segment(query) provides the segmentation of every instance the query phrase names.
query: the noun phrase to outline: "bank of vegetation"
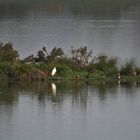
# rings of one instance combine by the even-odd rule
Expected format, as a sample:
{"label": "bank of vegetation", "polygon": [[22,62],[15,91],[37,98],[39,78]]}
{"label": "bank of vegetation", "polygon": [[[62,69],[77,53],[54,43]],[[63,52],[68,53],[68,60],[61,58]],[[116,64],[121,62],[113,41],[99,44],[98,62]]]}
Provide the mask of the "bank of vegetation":
{"label": "bank of vegetation", "polygon": [[[128,79],[139,79],[140,71],[140,67],[137,67],[134,60],[131,60],[125,63],[121,66],[118,66],[117,58],[113,57],[109,58],[108,56],[104,55],[103,54],[96,57],[92,55],[92,50],[89,51],[87,47],[85,46],[77,48],[71,47],[71,51],[70,54],[65,54],[63,50],[59,48],[54,47],[50,52],[44,47],[40,50],[39,50],[35,56],[32,54],[29,56],[21,60],[18,51],[14,49],[12,44],[10,42],[5,44],[1,43],[0,46],[0,77],[5,76],[5,77],[17,80],[26,81],[38,80],[57,79],[74,79],[78,80],[83,79],[89,80],[91,79],[95,80],[100,79],[105,79],[118,80],[124,81]],[[51,73],[53,67],[56,67],[57,71],[55,75],[52,78]]]}

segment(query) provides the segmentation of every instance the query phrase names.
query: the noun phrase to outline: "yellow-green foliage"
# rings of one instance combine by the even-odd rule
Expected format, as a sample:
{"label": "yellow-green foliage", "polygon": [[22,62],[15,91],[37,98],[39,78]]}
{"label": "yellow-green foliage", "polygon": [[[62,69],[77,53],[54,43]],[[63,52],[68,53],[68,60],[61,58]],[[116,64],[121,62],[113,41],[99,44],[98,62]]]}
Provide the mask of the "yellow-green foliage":
{"label": "yellow-green foliage", "polygon": [[18,51],[13,49],[13,47],[11,43],[9,42],[10,43],[2,44],[0,46],[0,61],[5,62],[6,61],[7,62],[16,63],[17,59],[19,56]]}
{"label": "yellow-green foliage", "polygon": [[125,62],[122,66],[121,64],[120,73],[123,75],[131,75],[132,71],[135,66],[135,61],[136,60],[132,59],[128,61],[126,61],[126,64]]}
{"label": "yellow-green foliage", "polygon": [[23,81],[26,80],[43,80],[47,78],[48,72],[48,71],[44,69],[44,70],[39,69],[37,65],[33,64],[20,64],[22,65],[18,65],[16,68],[15,75],[16,79],[23,80]]}

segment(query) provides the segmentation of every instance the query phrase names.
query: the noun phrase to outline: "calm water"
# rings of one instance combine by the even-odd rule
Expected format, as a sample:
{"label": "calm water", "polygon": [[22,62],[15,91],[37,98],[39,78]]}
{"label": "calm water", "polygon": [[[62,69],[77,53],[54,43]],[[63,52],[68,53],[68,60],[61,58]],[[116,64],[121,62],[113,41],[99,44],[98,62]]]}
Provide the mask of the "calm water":
{"label": "calm water", "polygon": [[[96,83],[54,82],[20,83],[9,82],[2,80],[4,81],[0,81],[0,140],[77,140],[140,140],[140,85],[136,83],[128,83],[123,85],[102,83],[94,84]],[[46,46],[49,51],[55,46],[63,48],[66,53],[69,53],[71,46],[78,47],[86,45],[89,49],[93,49],[93,55],[104,53],[111,56],[117,56],[120,61],[132,58],[136,58],[138,63],[140,63],[140,4],[139,0],[55,0],[0,0],[0,40],[3,42],[11,41],[16,49],[18,49],[22,58],[31,54],[35,54],[42,46]]]}
{"label": "calm water", "polygon": [[86,45],[89,49],[93,49],[93,55],[104,53],[111,56],[117,56],[120,61],[132,58],[136,58],[138,63],[140,62],[140,54],[139,56],[140,48],[140,2],[137,0],[76,0],[27,0],[0,0],[0,40],[3,42],[11,41],[14,45],[15,48],[19,50],[21,58],[22,58],[31,54],[36,54],[38,50],[44,46],[46,46],[49,51],[55,46],[60,47],[64,49],[66,53],[69,53],[71,46],[78,47]]}
{"label": "calm water", "polygon": [[109,140],[139,140],[140,136],[140,88],[139,84],[135,83],[129,83],[122,85],[102,83],[98,84],[90,83],[76,83],[73,81],[68,83],[66,82],[49,82],[27,83],[13,83],[4,81],[0,83],[0,140],[45,140],[43,139],[52,140],[102,140],[100,139]]}

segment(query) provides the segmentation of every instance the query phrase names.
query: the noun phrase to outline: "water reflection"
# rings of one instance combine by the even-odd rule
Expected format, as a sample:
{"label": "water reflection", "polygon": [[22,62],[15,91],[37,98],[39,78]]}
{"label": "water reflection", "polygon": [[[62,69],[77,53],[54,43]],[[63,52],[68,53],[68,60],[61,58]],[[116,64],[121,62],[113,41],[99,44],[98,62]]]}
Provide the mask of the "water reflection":
{"label": "water reflection", "polygon": [[135,96],[135,91],[140,85],[138,82],[130,82],[122,83],[118,85],[117,82],[111,83],[100,81],[102,82],[78,82],[78,86],[74,81],[66,82],[60,81],[62,82],[49,82],[45,81],[35,82],[12,82],[6,81],[4,82],[0,82],[0,104],[7,104],[11,105],[18,102],[20,97],[25,96],[29,97],[33,100],[35,99],[39,101],[41,103],[49,101],[50,102],[59,104],[63,104],[67,98],[71,99],[72,106],[76,106],[81,108],[82,109],[86,109],[88,101],[92,99],[94,100],[94,96],[98,97],[98,99],[102,102],[106,102],[108,98],[108,97],[112,97],[117,98],[119,88],[120,89],[126,90],[123,94],[129,95],[128,94]]}
{"label": "water reflection", "polygon": [[19,95],[19,89],[18,85],[13,84],[11,83],[7,83],[9,82],[2,80],[4,81],[0,81],[0,103],[7,105],[10,105],[8,106],[15,104],[17,101],[18,103]]}
{"label": "water reflection", "polygon": [[51,84],[52,90],[52,95],[55,96],[56,96],[56,84],[52,82]]}
{"label": "water reflection", "polygon": [[[117,82],[111,83],[99,81],[87,81],[89,82],[80,81],[78,85],[73,81],[66,81],[68,82],[60,81],[51,81],[29,82],[24,82],[6,81],[2,80],[0,83],[0,136],[2,140],[4,139],[17,140],[21,138],[22,140],[29,139],[35,139],[33,140],[43,139],[48,138],[46,139],[57,140],[59,137],[63,140],[67,139],[67,138],[75,140],[84,140],[87,138],[91,138],[96,137],[96,139],[103,139],[108,140],[108,130],[112,135],[112,139],[115,134],[116,140],[121,134],[123,140],[132,140],[126,137],[128,136],[135,135],[135,130],[140,130],[139,120],[140,116],[139,112],[140,100],[140,84],[132,82],[118,85]],[[122,128],[127,129],[126,133],[122,132]],[[138,131],[137,135],[139,135],[139,131]]]}

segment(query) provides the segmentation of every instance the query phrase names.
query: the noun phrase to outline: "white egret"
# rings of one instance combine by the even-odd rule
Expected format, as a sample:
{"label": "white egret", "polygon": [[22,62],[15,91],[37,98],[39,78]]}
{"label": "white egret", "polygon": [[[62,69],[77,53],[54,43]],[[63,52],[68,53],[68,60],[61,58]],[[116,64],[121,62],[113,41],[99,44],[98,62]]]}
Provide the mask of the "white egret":
{"label": "white egret", "polygon": [[56,72],[57,72],[56,67],[54,67],[51,73],[51,76],[54,76]]}

